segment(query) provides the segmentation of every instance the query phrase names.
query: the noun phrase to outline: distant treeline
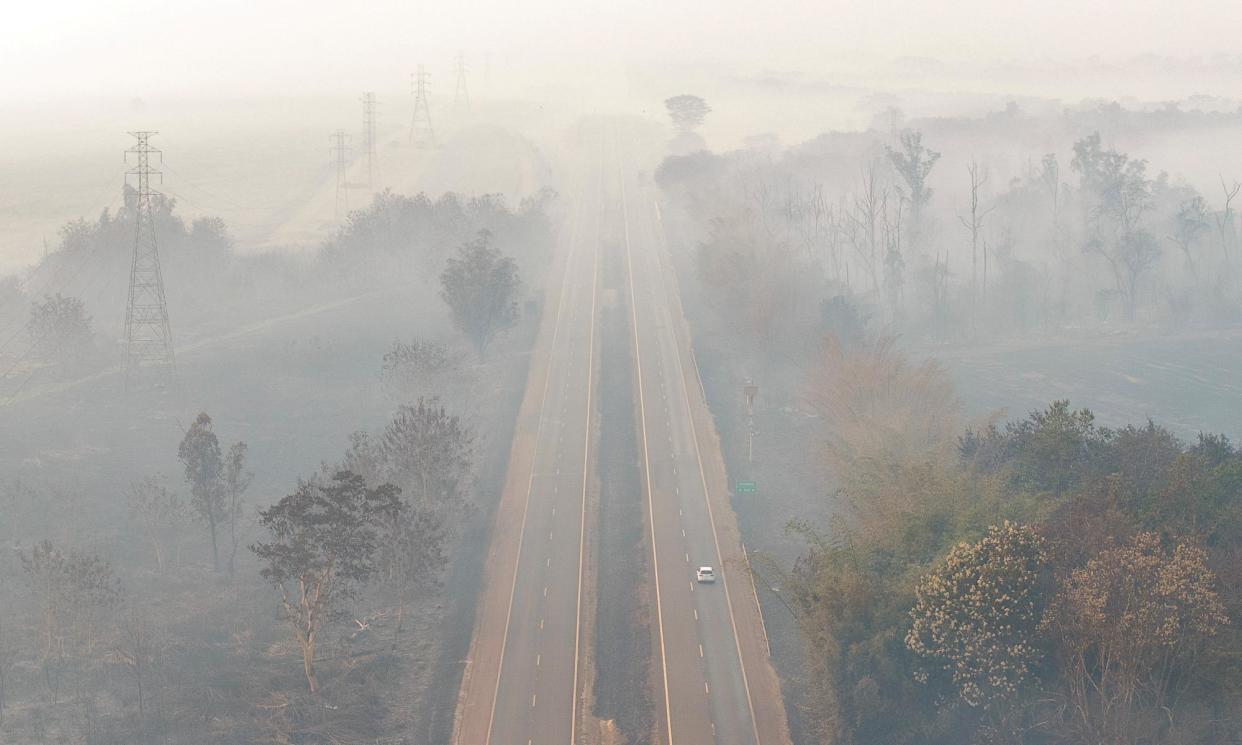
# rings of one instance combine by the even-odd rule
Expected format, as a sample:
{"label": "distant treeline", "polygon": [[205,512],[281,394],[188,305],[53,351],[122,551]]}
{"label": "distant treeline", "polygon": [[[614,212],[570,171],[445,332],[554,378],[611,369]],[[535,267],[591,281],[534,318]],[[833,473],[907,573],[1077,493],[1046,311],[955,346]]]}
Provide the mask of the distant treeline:
{"label": "distant treeline", "polygon": [[[1221,324],[1242,318],[1242,243],[1239,239],[1240,174],[1222,173],[1207,192],[1150,167],[1142,152],[1127,153],[1110,144],[1117,138],[1182,127],[1190,134],[1209,126],[1235,126],[1239,115],[1180,111],[1132,112],[1112,103],[1053,118],[1029,115],[1016,106],[978,119],[932,119],[909,123],[893,108],[866,132],[834,132],[786,149],[770,137],[752,137],[742,149],[718,154],[702,151],[671,156],[658,168],[655,178],[685,218],[699,279],[722,322],[747,328],[756,342],[770,349],[800,348],[799,340],[819,323],[822,304],[842,298],[864,316],[891,329],[947,340],[1058,330],[1068,326]],[[1164,161],[1155,166],[1176,173],[1185,165]],[[1048,152],[1049,142],[1067,142],[1063,152]],[[976,159],[976,147],[990,156]]]}
{"label": "distant treeline", "polygon": [[[498,194],[469,197],[448,193],[434,199],[424,194],[405,196],[387,191],[377,194],[368,206],[354,211],[317,246],[254,251],[238,246],[224,221],[216,217],[182,218],[175,199],[157,195],[154,213],[156,232],[175,340],[188,328],[214,329],[362,292],[404,286],[421,290],[411,293],[411,302],[434,304],[441,275],[454,251],[486,230],[498,250],[515,261],[521,275],[538,276],[548,258],[553,227],[548,211],[556,195],[546,190],[512,208]],[[0,278],[0,329],[28,324],[33,306],[61,296],[80,306],[83,317],[94,319],[93,331],[111,342],[122,333],[129,267],[135,232],[132,192],[119,210],[105,210],[95,219],[78,218],[63,225],[58,244],[25,278]]]}

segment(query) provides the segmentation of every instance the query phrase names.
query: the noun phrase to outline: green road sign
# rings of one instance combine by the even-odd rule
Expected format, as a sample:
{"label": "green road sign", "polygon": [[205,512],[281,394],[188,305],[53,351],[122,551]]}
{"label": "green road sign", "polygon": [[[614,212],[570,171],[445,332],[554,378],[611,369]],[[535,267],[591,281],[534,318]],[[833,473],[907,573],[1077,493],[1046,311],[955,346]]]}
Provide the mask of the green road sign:
{"label": "green road sign", "polygon": [[757,482],[753,481],[742,481],[740,480],[736,482],[736,493],[757,493]]}

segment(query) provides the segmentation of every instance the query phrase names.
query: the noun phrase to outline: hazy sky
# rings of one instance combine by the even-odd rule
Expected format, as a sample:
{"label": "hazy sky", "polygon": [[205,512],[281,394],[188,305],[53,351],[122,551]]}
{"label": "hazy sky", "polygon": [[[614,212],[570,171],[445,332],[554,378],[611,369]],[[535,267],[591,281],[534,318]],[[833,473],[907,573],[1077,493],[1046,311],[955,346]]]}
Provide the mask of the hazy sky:
{"label": "hazy sky", "polygon": [[97,94],[128,97],[174,93],[215,95],[348,89],[377,85],[380,75],[397,78],[420,59],[442,60],[459,48],[467,50],[477,68],[486,52],[494,68],[510,64],[653,62],[736,62],[739,67],[805,69],[866,57],[931,56],[947,59],[1040,60],[1097,56],[1112,60],[1146,52],[1183,57],[1238,53],[1237,38],[1242,19],[1237,0],[1196,0],[1190,3],[1150,0],[948,0],[767,1],[743,0],[529,0],[525,2],[385,0],[354,2],[315,0],[52,0],[9,3],[0,32],[0,101],[17,102]]}

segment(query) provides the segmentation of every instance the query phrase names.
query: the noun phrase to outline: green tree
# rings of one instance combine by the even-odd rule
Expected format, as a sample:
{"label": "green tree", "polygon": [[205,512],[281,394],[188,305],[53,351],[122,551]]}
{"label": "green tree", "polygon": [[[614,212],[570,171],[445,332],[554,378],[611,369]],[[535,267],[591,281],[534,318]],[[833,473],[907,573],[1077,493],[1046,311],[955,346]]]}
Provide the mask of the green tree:
{"label": "green tree", "polygon": [[458,521],[469,507],[468,494],[473,464],[473,433],[434,399],[427,401],[420,398],[416,405],[401,405],[381,435],[374,439],[364,434],[356,436],[344,466],[368,477],[372,483],[393,483],[401,489],[403,508],[389,517],[380,529],[378,562],[383,586],[397,601],[397,622],[394,628],[394,640],[400,632],[405,609],[418,591],[433,584],[446,562],[444,548]]}
{"label": "green tree", "polygon": [[219,441],[212,428],[212,420],[205,411],[197,416],[179,446],[178,455],[184,466],[186,480],[191,490],[191,506],[194,512],[208,526],[213,552],[213,569],[219,571],[218,531],[228,516],[223,481],[224,463]]}
{"label": "green tree", "polygon": [[399,407],[377,444],[383,468],[384,480],[399,485],[411,501],[441,511],[458,507],[463,500],[472,462],[473,435],[457,416],[449,414],[436,398],[425,400],[420,398],[416,404]]}
{"label": "green tree", "polygon": [[401,401],[411,401],[422,395],[442,395],[451,383],[460,379],[467,374],[462,368],[463,353],[457,349],[450,349],[443,343],[432,341],[416,339],[409,343],[395,342],[390,350],[384,354],[380,373],[382,383],[391,396]]}
{"label": "green tree", "polygon": [[326,625],[339,617],[345,606],[376,574],[380,529],[392,522],[402,509],[399,489],[387,483],[370,489],[362,476],[342,469],[325,481],[315,480],[301,483],[297,490],[260,514],[260,523],[269,533],[271,541],[250,546],[264,565],[261,574],[279,591],[283,611],[301,649],[304,674],[311,694],[319,690],[314,661],[319,635]]}
{"label": "green tree", "polygon": [[248,470],[247,465],[248,446],[243,442],[238,441],[232,445],[223,460],[223,476],[222,480],[224,511],[228,523],[230,543],[230,551],[228,559],[228,571],[231,578],[234,574],[236,554],[242,537],[239,523],[242,517],[244,509],[243,495],[248,488],[253,478],[253,473]]}
{"label": "green tree", "polygon": [[910,203],[908,244],[918,250],[923,232],[923,222],[924,210],[934,193],[927,183],[927,178],[940,157],[940,153],[925,146],[922,141],[922,132],[905,130],[900,135],[901,145],[900,150],[886,145],[886,151],[891,163],[905,184],[905,190],[898,189],[900,196]]}
{"label": "green tree", "polygon": [[1006,424],[1003,431],[991,426],[981,433],[969,431],[959,440],[959,450],[963,460],[986,471],[1006,469],[1015,487],[1020,489],[1061,494],[1081,486],[1091,478],[1111,470],[1112,442],[1116,433],[1096,425],[1094,414],[1088,409],[1073,409],[1068,400],[1057,400],[1043,410],[1031,412],[1026,419]]}
{"label": "green tree", "polygon": [[[903,634],[913,600],[910,583],[897,578],[906,565],[892,555],[891,547],[866,537],[841,530],[822,536],[804,524],[794,522],[789,529],[807,539],[808,550],[796,563],[792,572],[780,579],[781,598],[787,599],[809,651],[805,658],[806,680],[802,703],[809,709],[806,726],[817,741],[857,745],[868,743],[931,743],[927,726],[937,717],[934,694],[916,682],[913,655],[905,648]],[[891,535],[901,535],[899,527]],[[941,707],[951,716],[949,707]]]}
{"label": "green tree", "polygon": [[1159,243],[1150,231],[1141,228],[1127,232],[1117,242],[1116,259],[1119,263],[1123,280],[1122,294],[1125,304],[1124,308],[1127,320],[1135,320],[1140,278],[1155,266],[1162,253]]}
{"label": "green tree", "polygon": [[481,357],[495,335],[513,325],[517,317],[516,299],[521,283],[515,262],[490,245],[491,234],[483,229],[476,238],[462,245],[455,256],[449,258],[441,277],[441,297],[450,309],[454,322],[474,343]]}
{"label": "green tree", "polygon": [[1067,688],[1064,727],[1075,742],[1135,743],[1149,741],[1175,722],[1179,697],[1196,679],[1195,662],[1208,640],[1229,622],[1204,550],[1184,542],[1169,550],[1155,533],[1140,533],[1125,544],[1102,552],[1065,578],[1043,621],[1043,627],[1053,636]]}
{"label": "green tree", "polygon": [[1086,217],[1088,237],[1083,249],[1085,253],[1101,258],[1110,269],[1117,293],[1121,296],[1126,320],[1134,320],[1137,302],[1138,278],[1153,266],[1160,253],[1159,246],[1152,235],[1141,227],[1141,219],[1152,203],[1152,183],[1146,176],[1146,160],[1134,159],[1113,149],[1104,149],[1098,131],[1074,144],[1075,155],[1071,167],[1080,174],[1082,190],[1088,195]]}
{"label": "green tree", "polygon": [[143,532],[150,543],[158,569],[162,571],[167,561],[166,550],[167,540],[176,538],[175,534],[182,525],[186,516],[185,504],[179,496],[165,487],[162,479],[151,476],[131,484],[129,499],[130,514],[141,524]]}
{"label": "green tree", "polygon": [[32,302],[27,329],[36,348],[46,357],[52,357],[66,352],[81,353],[88,347],[93,337],[91,317],[87,314],[82,300],[57,293],[53,296],[44,296],[43,300]]}
{"label": "green tree", "polygon": [[992,717],[992,724],[1010,730],[1006,718],[1022,690],[1034,681],[1034,670],[1043,656],[1037,633],[1044,603],[1043,580],[1048,561],[1043,539],[1030,528],[1005,521],[1002,526],[991,526],[983,538],[974,544],[961,543],[916,586],[916,602],[910,612],[912,623],[904,641],[911,651],[938,666],[940,671],[948,676],[959,697],[969,706],[981,708]]}
{"label": "green tree", "polygon": [[52,675],[53,660],[63,660],[65,654],[88,653],[93,648],[101,614],[117,605],[122,597],[121,586],[110,565],[97,556],[72,549],[62,550],[45,540],[34,545],[29,554],[22,553],[20,560],[29,587],[36,598],[41,615],[42,658],[48,685],[57,691],[59,678]]}
{"label": "green tree", "polygon": [[691,132],[701,126],[705,118],[712,110],[703,98],[688,93],[668,98],[664,101],[666,108],[675,127],[682,132]]}
{"label": "green tree", "polygon": [[1199,283],[1199,275],[1193,249],[1199,241],[1199,237],[1210,228],[1206,202],[1201,195],[1196,194],[1182,202],[1173,221],[1173,231],[1170,237],[1183,255],[1186,267],[1195,282]]}

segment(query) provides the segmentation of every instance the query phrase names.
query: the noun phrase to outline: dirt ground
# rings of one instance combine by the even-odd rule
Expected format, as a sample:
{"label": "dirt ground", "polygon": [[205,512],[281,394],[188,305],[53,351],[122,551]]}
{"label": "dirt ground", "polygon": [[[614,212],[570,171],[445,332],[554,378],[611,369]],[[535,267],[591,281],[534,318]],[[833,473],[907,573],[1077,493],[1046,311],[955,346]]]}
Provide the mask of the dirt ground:
{"label": "dirt ground", "polygon": [[951,371],[967,409],[978,416],[998,410],[1015,419],[1056,399],[1068,398],[1074,406],[1092,408],[1100,422],[1108,426],[1141,425],[1149,418],[1191,441],[1200,432],[1225,433],[1235,440],[1242,435],[1242,407],[1237,406],[1242,390],[1236,371],[1242,367],[1242,329],[1192,330],[1144,329],[1120,329],[1111,334],[1087,333],[1037,337],[963,348],[909,346],[911,353],[936,357]]}

